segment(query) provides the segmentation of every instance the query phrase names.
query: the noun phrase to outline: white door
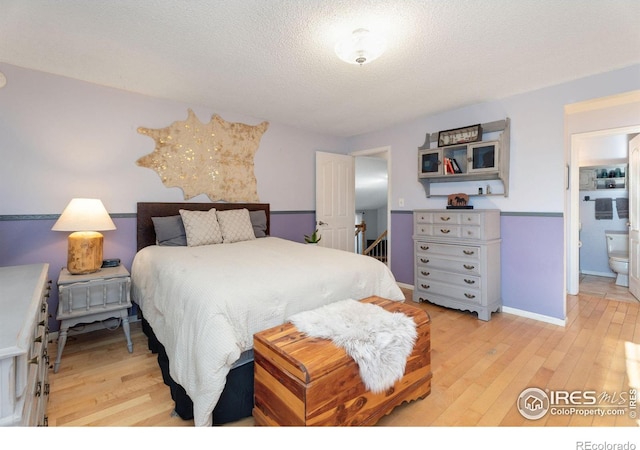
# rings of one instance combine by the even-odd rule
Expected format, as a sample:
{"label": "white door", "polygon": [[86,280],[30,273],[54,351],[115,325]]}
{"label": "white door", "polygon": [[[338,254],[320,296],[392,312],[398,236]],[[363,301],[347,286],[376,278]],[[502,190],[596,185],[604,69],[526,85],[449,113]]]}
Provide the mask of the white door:
{"label": "white door", "polygon": [[318,245],[354,252],[355,218],[355,179],[354,160],[352,156],[322,152],[316,152],[316,222],[321,238]]}
{"label": "white door", "polygon": [[629,148],[629,167],[628,172],[629,194],[629,292],[640,300],[640,206],[640,135],[638,135],[630,141]]}

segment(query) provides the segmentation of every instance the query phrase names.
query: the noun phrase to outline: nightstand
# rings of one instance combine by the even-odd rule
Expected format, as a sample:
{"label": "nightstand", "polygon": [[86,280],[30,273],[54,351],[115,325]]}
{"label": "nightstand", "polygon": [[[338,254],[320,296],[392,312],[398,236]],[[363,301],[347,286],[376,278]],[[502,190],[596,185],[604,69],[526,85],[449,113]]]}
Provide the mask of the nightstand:
{"label": "nightstand", "polygon": [[129,353],[133,352],[133,345],[131,340],[128,313],[128,309],[132,306],[130,298],[130,274],[123,265],[115,267],[103,268],[91,274],[71,275],[65,267],[61,270],[58,282],[59,300],[57,315],[57,320],[61,320],[61,326],[58,338],[58,349],[54,369],[54,374],[58,371],[69,328],[79,324],[87,324],[114,318],[121,319]]}

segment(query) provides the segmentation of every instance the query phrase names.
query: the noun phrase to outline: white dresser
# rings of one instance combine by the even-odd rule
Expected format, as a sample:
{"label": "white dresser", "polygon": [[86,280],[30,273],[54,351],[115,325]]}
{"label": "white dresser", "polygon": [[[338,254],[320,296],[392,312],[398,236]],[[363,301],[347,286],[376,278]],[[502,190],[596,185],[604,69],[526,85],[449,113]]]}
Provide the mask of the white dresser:
{"label": "white dresser", "polygon": [[413,301],[418,302],[428,302],[446,307],[477,312],[479,319],[489,321],[493,312],[500,311],[502,304],[501,292],[500,221],[500,210],[456,210],[442,209],[440,210],[414,210],[414,285]]}
{"label": "white dresser", "polygon": [[47,301],[52,283],[48,279],[48,263],[18,266],[0,267],[0,426],[46,426],[46,406],[49,394],[47,341],[48,337],[48,306]]}

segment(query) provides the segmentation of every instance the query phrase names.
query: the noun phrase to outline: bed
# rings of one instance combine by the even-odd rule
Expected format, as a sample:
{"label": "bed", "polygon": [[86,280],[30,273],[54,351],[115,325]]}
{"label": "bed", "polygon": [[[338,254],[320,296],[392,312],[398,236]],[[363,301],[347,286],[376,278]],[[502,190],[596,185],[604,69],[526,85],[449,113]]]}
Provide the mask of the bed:
{"label": "bed", "polygon": [[[347,298],[359,299],[374,295],[403,302],[404,296],[387,266],[373,258],[318,246],[312,246],[270,236],[270,208],[266,203],[137,203],[137,251],[132,266],[132,299],[138,306],[150,349],[157,353],[164,380],[171,390],[177,414],[184,419],[193,418],[195,426],[217,425],[250,416],[253,405],[253,334],[283,323],[293,314]],[[217,216],[217,226],[210,221],[206,227],[219,227],[222,241],[194,232],[194,222],[202,229],[204,221]],[[162,223],[183,224],[187,239],[175,240]]]}

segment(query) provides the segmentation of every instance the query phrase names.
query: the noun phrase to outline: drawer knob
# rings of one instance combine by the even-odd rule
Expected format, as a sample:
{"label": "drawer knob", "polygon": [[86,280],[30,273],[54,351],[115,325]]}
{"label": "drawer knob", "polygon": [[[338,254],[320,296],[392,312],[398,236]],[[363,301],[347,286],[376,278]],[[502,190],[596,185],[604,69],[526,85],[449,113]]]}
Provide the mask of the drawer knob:
{"label": "drawer knob", "polygon": [[421,262],[427,264],[425,263],[429,263],[429,259],[420,258],[420,260]]}
{"label": "drawer knob", "polygon": [[474,251],[464,250],[463,249],[463,253],[466,255],[473,255],[475,252]]}
{"label": "drawer knob", "polygon": [[466,293],[464,294],[467,298],[471,299],[475,298],[475,295]]}
{"label": "drawer knob", "polygon": [[421,284],[421,287],[425,289],[429,289],[430,287],[430,285]]}
{"label": "drawer knob", "polygon": [[464,264],[463,267],[468,270],[473,270],[475,267],[476,266]]}
{"label": "drawer knob", "polygon": [[451,231],[448,229],[441,229],[440,231],[442,232],[440,233],[447,234]]}
{"label": "drawer knob", "polygon": [[464,281],[468,284],[475,284],[475,280],[464,279]]}

